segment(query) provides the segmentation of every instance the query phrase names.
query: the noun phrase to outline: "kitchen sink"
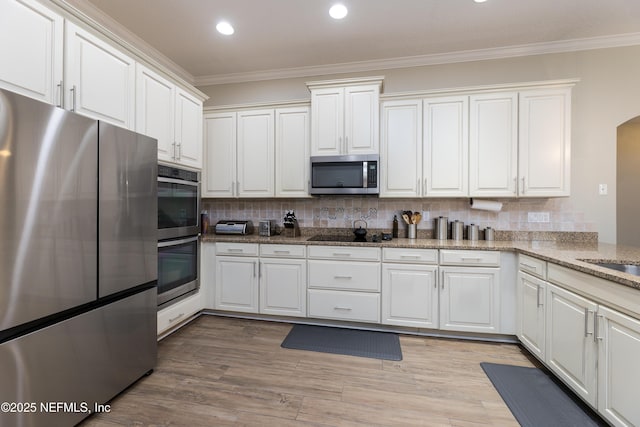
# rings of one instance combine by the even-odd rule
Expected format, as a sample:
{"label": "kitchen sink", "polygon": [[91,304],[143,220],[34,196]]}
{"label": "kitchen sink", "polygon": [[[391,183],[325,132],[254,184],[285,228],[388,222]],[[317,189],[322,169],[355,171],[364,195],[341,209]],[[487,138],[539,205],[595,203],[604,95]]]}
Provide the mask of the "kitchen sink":
{"label": "kitchen sink", "polygon": [[582,260],[582,261],[602,267],[630,274],[637,276],[640,276],[640,265],[635,264],[631,263],[619,262],[607,262],[592,260],[586,260]]}

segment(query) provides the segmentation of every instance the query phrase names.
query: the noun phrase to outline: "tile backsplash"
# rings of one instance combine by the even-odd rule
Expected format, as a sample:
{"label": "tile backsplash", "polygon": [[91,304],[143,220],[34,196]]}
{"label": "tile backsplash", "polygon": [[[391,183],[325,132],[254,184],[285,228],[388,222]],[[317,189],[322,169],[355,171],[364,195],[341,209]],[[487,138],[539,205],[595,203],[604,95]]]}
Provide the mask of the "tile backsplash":
{"label": "tile backsplash", "polygon": [[[369,229],[391,230],[393,217],[397,214],[402,228],[403,222],[400,215],[403,210],[420,211],[423,216],[422,222],[418,225],[418,229],[433,229],[434,217],[447,216],[450,221],[458,220],[479,225],[481,229],[488,226],[497,230],[510,231],[544,231],[593,232],[597,231],[595,222],[585,220],[585,214],[574,209],[570,200],[566,198],[540,199],[495,199],[503,204],[501,211],[497,212],[470,209],[469,199],[387,199],[370,196],[322,196],[306,199],[202,199],[202,209],[208,211],[211,225],[222,219],[252,219],[257,226],[257,221],[267,219],[275,219],[280,226],[287,210],[294,210],[301,227],[352,228],[355,220],[365,220]],[[531,222],[529,221],[547,220],[549,222]]]}

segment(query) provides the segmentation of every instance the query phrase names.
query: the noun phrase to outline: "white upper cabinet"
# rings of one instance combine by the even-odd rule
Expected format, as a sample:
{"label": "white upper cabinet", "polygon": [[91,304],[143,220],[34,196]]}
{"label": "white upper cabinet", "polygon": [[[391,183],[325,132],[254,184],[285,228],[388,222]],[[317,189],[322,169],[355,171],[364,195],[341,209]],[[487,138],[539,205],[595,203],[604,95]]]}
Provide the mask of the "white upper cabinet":
{"label": "white upper cabinet", "polygon": [[524,197],[533,197],[570,196],[570,151],[571,129],[571,89],[566,87],[560,88],[536,89],[520,91],[519,110],[519,196]]}
{"label": "white upper cabinet", "polygon": [[382,82],[380,78],[319,82],[311,82],[307,83],[311,93],[311,155],[378,154],[379,146],[379,95]]}
{"label": "white upper cabinet", "polygon": [[202,177],[202,197],[236,197],[236,130],[237,114],[233,112],[224,112],[222,113],[206,113],[204,120],[204,165]]}
{"label": "white upper cabinet", "polygon": [[177,150],[177,155],[175,161],[183,165],[199,169],[202,168],[202,159],[203,143],[202,139],[203,117],[203,109],[201,101],[180,88],[176,88],[175,103],[175,116],[176,120],[175,129],[175,139]]}
{"label": "white upper cabinet", "polygon": [[473,197],[513,197],[517,195],[518,162],[518,92],[503,92],[474,95],[470,95],[469,166],[469,195]]}
{"label": "white upper cabinet", "polygon": [[2,61],[0,68],[0,87],[22,94],[53,105],[62,106],[63,60],[64,28],[64,19],[35,0],[1,0],[0,5],[0,57]]}
{"label": "white upper cabinet", "polygon": [[468,143],[469,139],[468,126],[468,96],[451,96],[453,97],[430,98],[424,100],[423,115],[424,136],[423,153],[423,186],[422,195],[429,197],[468,197]]}
{"label": "white upper cabinet", "polygon": [[239,197],[274,197],[274,110],[254,110],[237,112],[237,184]]}
{"label": "white upper cabinet", "polygon": [[386,101],[382,102],[381,145],[381,175],[380,197],[416,197],[421,196],[422,168],[422,100],[411,99],[398,101]]}
{"label": "white upper cabinet", "polygon": [[136,69],[136,131],[152,137],[158,139],[158,160],[175,163],[200,169],[202,165],[202,102],[187,93],[168,80],[144,66],[137,64]]}
{"label": "white upper cabinet", "polygon": [[309,169],[310,107],[290,107],[288,108],[276,108],[275,114],[275,197],[308,197]]}
{"label": "white upper cabinet", "polygon": [[138,64],[136,69],[137,75],[136,90],[137,94],[136,99],[136,131],[157,139],[158,149],[158,160],[173,161],[176,150],[174,135],[175,123],[175,85],[163,77],[143,66]]}
{"label": "white upper cabinet", "polygon": [[135,60],[128,56],[89,32],[72,23],[66,21],[65,81],[64,85],[66,96],[65,107],[70,110],[95,119],[103,120],[122,127],[130,129],[134,129],[135,111]]}

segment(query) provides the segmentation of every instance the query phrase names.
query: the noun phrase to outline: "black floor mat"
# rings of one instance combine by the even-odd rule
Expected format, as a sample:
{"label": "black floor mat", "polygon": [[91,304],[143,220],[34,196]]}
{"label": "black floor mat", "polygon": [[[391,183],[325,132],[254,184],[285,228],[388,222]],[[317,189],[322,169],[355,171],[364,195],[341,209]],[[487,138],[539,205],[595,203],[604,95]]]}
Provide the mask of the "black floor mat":
{"label": "black floor mat", "polygon": [[402,354],[398,335],[393,333],[359,330],[331,327],[304,325],[295,325],[280,346],[287,348],[365,357],[388,360],[402,360]]}
{"label": "black floor mat", "polygon": [[490,363],[481,363],[481,366],[519,423],[524,427],[573,427],[607,426],[605,422],[583,402],[564,386],[541,369]]}

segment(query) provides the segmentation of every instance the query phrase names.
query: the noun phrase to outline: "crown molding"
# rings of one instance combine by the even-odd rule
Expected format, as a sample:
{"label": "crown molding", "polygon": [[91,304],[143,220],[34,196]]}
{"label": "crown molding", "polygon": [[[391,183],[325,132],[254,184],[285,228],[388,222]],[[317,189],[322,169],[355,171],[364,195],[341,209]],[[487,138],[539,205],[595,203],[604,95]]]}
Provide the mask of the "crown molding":
{"label": "crown molding", "polygon": [[160,73],[168,76],[183,88],[201,100],[207,100],[208,96],[194,87],[194,77],[184,69],[136,35],[91,3],[83,0],[48,0],[76,22],[108,39],[111,43],[133,55],[136,59]]}
{"label": "crown molding", "polygon": [[378,71],[382,70],[478,61],[510,58],[537,55],[572,52],[597,49],[640,45],[640,33],[630,33],[617,35],[518,45],[484,49],[459,51],[447,53],[393,58],[379,60],[354,62],[315,66],[271,70],[252,72],[205,76],[196,76],[193,83],[197,86],[201,86],[292,78],[299,78],[335,74]]}

